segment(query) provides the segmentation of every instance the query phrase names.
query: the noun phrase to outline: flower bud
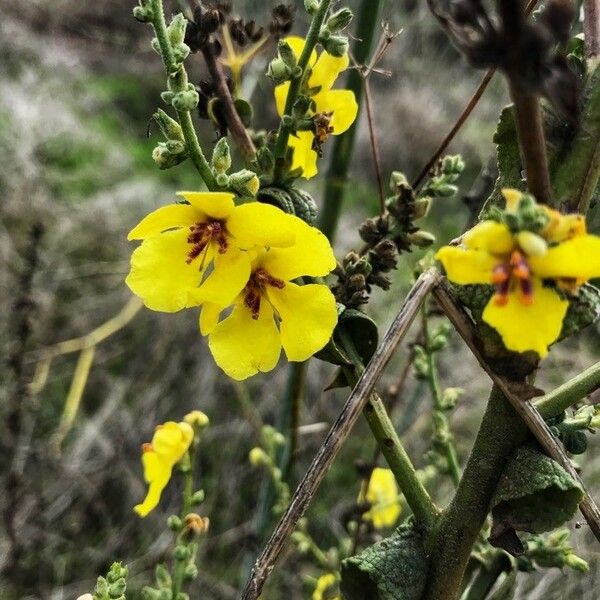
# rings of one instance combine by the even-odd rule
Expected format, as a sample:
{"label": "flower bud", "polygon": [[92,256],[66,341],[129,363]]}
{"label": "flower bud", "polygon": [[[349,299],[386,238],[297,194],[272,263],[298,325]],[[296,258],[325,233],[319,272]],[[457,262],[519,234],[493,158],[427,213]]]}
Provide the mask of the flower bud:
{"label": "flower bud", "polygon": [[249,455],[249,461],[253,467],[257,467],[262,466],[267,466],[271,464],[271,459],[263,449],[259,447],[255,447],[250,450]]}
{"label": "flower bud", "polygon": [[288,42],[284,40],[280,40],[278,43],[278,54],[280,58],[285,64],[285,65],[291,69],[294,69],[297,65],[297,58],[292,48]]}
{"label": "flower bud", "polygon": [[185,518],[185,530],[186,532],[195,536],[199,536],[204,534],[209,530],[210,521],[208,517],[202,517],[196,513],[189,513]]}
{"label": "flower bud", "polygon": [[185,33],[187,24],[187,20],[185,18],[182,13],[177,13],[173,18],[167,28],[168,37],[170,42],[173,47],[183,44],[185,37]]}
{"label": "flower bud", "polygon": [[155,569],[155,578],[157,585],[161,588],[170,588],[172,584],[172,580],[171,576],[169,572],[164,564],[158,564]]}
{"label": "flower bud", "polygon": [[221,188],[225,188],[229,186],[229,176],[224,173],[220,173],[216,175],[216,181],[217,185]]}
{"label": "flower bud", "polygon": [[308,13],[312,15],[313,14],[319,9],[320,4],[320,0],[304,0],[304,3],[305,9]]}
{"label": "flower bud", "polygon": [[447,388],[443,391],[442,396],[442,401],[443,405],[449,409],[454,407],[459,398],[464,392],[463,388]]}
{"label": "flower bud", "polygon": [[520,231],[515,237],[521,249],[529,256],[541,256],[545,255],[548,249],[547,242],[540,236],[530,231]]}
{"label": "flower bud", "polygon": [[141,592],[141,596],[142,600],[161,600],[161,592],[155,589],[145,585]]}
{"label": "flower bud", "polygon": [[181,529],[183,524],[182,523],[181,518],[176,515],[172,515],[168,517],[167,522],[168,527],[173,531],[177,532]]}
{"label": "flower bud", "polygon": [[327,53],[335,57],[342,57],[346,55],[348,51],[349,45],[348,39],[345,36],[331,35],[327,40],[323,40],[322,43],[324,48]]}
{"label": "flower bud", "polygon": [[174,555],[175,559],[182,562],[188,560],[190,557],[190,552],[186,545],[179,545],[175,546]]}
{"label": "flower bud", "polygon": [[277,57],[270,62],[266,74],[269,78],[273,80],[275,84],[279,84],[283,83],[291,78],[292,71],[285,63],[281,58]]}
{"label": "flower bud", "polygon": [[431,204],[431,200],[429,197],[425,197],[419,199],[414,202],[413,207],[413,219],[416,220],[420,219],[426,216],[429,210]]}
{"label": "flower bud", "polygon": [[133,15],[136,20],[143,23],[147,23],[152,21],[154,16],[151,6],[142,2],[141,5],[134,7],[133,11]]}
{"label": "flower bud", "polygon": [[207,415],[201,411],[197,410],[193,410],[184,416],[183,420],[190,425],[196,430],[200,430],[206,428],[209,424],[209,419]]}
{"label": "flower bud", "polygon": [[587,562],[583,559],[574,554],[570,553],[565,556],[565,565],[577,571],[582,572],[589,572],[589,566]]}
{"label": "flower bud", "polygon": [[[227,139],[223,136],[217,143],[214,148],[212,156],[212,166],[216,173],[226,173],[231,166],[232,162],[231,155]],[[207,423],[208,425],[208,418]]]}
{"label": "flower bud", "polygon": [[165,142],[160,142],[154,149],[152,153],[152,159],[158,166],[162,170],[168,169],[177,165],[184,161],[188,157],[184,148],[182,152],[172,152]]}
{"label": "flower bud", "polygon": [[191,500],[191,504],[195,506],[200,504],[204,501],[205,497],[205,493],[203,489],[200,489],[193,494]]}
{"label": "flower bud", "polygon": [[419,230],[415,232],[408,234],[407,238],[410,243],[420,248],[426,248],[432,245],[435,241],[435,236],[431,233],[427,231],[423,230]]}
{"label": "flower bud", "polygon": [[169,116],[166,112],[159,108],[153,115],[153,119],[155,120],[164,136],[168,140],[178,140],[183,142],[184,138],[181,126],[177,121]]}
{"label": "flower bud", "polygon": [[199,101],[199,95],[193,85],[186,90],[174,94],[171,101],[172,106],[178,111],[183,112],[189,112],[195,109]]}
{"label": "flower bud", "polygon": [[185,567],[184,573],[184,577],[187,581],[191,581],[197,578],[198,574],[198,569],[196,565],[191,563]]}
{"label": "flower bud", "polygon": [[109,597],[117,599],[125,593],[127,585],[125,579],[120,579],[109,586],[108,591]]}
{"label": "flower bud", "polygon": [[250,198],[254,198],[260,187],[260,181],[255,173],[246,169],[244,169],[236,173],[233,173],[229,178],[229,186],[242,197]]}
{"label": "flower bud", "polygon": [[327,20],[325,26],[332,33],[340,31],[346,28],[350,23],[352,21],[353,15],[352,11],[348,8],[343,8],[331,15]]}

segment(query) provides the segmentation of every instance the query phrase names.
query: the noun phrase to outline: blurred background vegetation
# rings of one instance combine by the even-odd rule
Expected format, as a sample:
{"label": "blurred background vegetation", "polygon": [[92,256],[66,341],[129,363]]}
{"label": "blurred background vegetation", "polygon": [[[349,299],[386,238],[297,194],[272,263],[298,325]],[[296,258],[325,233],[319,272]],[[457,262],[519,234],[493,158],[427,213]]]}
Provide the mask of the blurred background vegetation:
{"label": "blurred background vegetation", "polygon": [[[149,49],[150,31],[131,18],[132,1],[79,2],[75,0],[0,0],[0,337],[5,358],[0,365],[0,410],[8,427],[16,403],[23,426],[17,452],[2,434],[0,502],[4,516],[0,540],[0,598],[12,599],[11,586],[16,580],[24,591],[18,598],[64,600],[90,590],[96,577],[116,558],[130,565],[132,594],[150,581],[152,566],[166,554],[172,538],[163,525],[178,492],[172,485],[158,510],[142,521],[131,510],[145,492],[138,452],[141,443],[150,439],[155,425],[197,408],[208,414],[212,424],[202,441],[200,468],[207,500],[202,509],[212,524],[200,551],[200,575],[191,592],[193,598],[234,599],[249,560],[260,545],[254,522],[261,481],[246,459],[257,440],[256,422],[274,423],[289,367],[283,363],[274,374],[234,386],[215,366],[198,331],[195,310],[169,315],[142,310],[129,325],[98,346],[77,419],[58,453],[55,436],[75,369],[76,355],[59,356],[52,362],[45,388],[37,395],[28,392],[40,349],[85,334],[119,312],[131,297],[124,283],[131,249],[125,234],[147,211],[173,200],[175,190],[199,188],[198,177],[189,164],[158,172],[150,156],[158,134],[149,124],[165,82],[159,57]],[[461,111],[481,77],[460,59],[421,1],[389,2],[384,13],[393,29],[403,29],[381,65],[393,75],[372,75],[375,117],[385,174],[401,169],[411,178],[420,170]],[[492,135],[507,92],[498,76],[449,150],[463,155],[466,165],[458,197],[434,205],[425,225],[443,242],[461,234],[469,214],[462,200],[494,154]],[[360,484],[354,461],[370,459],[374,446],[365,425],[360,422],[321,488],[309,512],[309,529],[325,548],[343,534],[343,517],[355,502]],[[455,335],[439,363],[445,385],[466,389],[451,419],[462,461],[466,457],[480,418],[489,383]],[[301,418],[301,430],[290,481],[293,486],[301,476],[344,401],[346,392],[322,392],[334,373],[332,366],[313,360],[310,365]],[[575,551],[591,563],[590,573],[582,575],[554,570],[520,578],[516,598],[599,598],[600,556],[590,537],[570,524]],[[356,227],[363,217],[376,213],[377,203],[366,125],[362,119],[337,246],[338,254],[359,244]],[[403,438],[417,466],[424,466],[430,443],[430,399],[424,385],[410,377],[394,415],[407,428]],[[590,330],[566,342],[545,361],[537,382],[545,389],[556,385],[599,358],[600,351]],[[291,550],[276,571],[264,595],[265,600],[310,597],[306,577],[320,574]],[[274,48],[271,44],[249,69],[244,86],[257,106],[257,125],[269,130],[277,125],[270,82],[262,76]],[[384,330],[410,285],[413,265],[423,254],[403,255],[391,293],[377,292],[368,310]],[[600,494],[600,459],[593,459],[599,444],[592,444],[583,468],[592,493]],[[266,21],[270,2],[235,0],[236,10],[246,17]],[[19,573],[7,569],[8,528],[14,527],[22,553]],[[380,389],[397,381],[408,352],[406,347],[390,365]],[[195,82],[204,77],[202,58],[192,55],[187,64]],[[199,125],[204,148],[212,147],[216,135],[206,121]],[[307,187],[319,202],[325,179],[317,176]],[[451,489],[445,482],[433,491],[443,505]],[[303,10],[299,10],[294,32],[303,34]],[[167,12],[177,10],[176,2],[166,2]]]}

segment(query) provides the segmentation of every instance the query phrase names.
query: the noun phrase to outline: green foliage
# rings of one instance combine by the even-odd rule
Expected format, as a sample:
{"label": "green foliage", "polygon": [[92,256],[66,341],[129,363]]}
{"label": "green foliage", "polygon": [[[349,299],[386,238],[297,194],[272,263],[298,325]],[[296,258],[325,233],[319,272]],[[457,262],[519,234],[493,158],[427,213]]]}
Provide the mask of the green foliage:
{"label": "green foliage", "polygon": [[428,566],[427,555],[423,546],[423,538],[413,524],[407,523],[398,528],[393,535],[371,546],[358,555],[342,561],[342,572],[341,589],[345,600],[412,600],[420,600],[425,587]]}
{"label": "green foliage", "polygon": [[125,600],[126,596],[128,569],[122,566],[120,562],[114,562],[111,567],[106,577],[98,577],[96,587],[93,596],[94,600]]}

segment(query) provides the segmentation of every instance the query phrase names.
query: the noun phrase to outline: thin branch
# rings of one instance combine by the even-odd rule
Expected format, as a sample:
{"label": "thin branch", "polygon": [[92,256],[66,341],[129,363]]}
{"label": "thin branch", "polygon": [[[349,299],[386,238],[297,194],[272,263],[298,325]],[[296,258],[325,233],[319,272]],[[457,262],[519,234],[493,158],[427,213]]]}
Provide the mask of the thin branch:
{"label": "thin branch", "polygon": [[560,443],[552,433],[541,415],[532,403],[521,399],[505,378],[495,373],[480,352],[474,325],[460,304],[456,301],[446,282],[440,278],[438,285],[432,290],[433,294],[449,319],[463,338],[482,367],[504,395],[510,402],[513,408],[519,415],[548,455],[561,465],[581,486],[584,491],[584,497],[580,505],[580,509],[596,538],[600,542],[600,510],[585,488],[585,486]]}
{"label": "thin branch", "polygon": [[420,276],[408,295],[400,311],[388,330],[383,340],[351,394],[312,462],[307,472],[295,492],[291,502],[254,566],[241,595],[242,600],[256,600],[259,596],[266,580],[271,573],[289,536],[304,513],[337,454],[343,445],[357,419],[368,402],[377,381],[397,346],[403,339],[416,316],[425,297],[434,286],[441,276],[432,268]]}
{"label": "thin branch", "polygon": [[368,74],[363,77],[363,82],[369,134],[374,169],[377,181],[379,195],[380,211],[382,215],[385,211],[385,197],[382,172],[379,148],[377,138],[376,126],[374,120],[372,108],[372,99],[369,79]]}
{"label": "thin branch", "polygon": [[585,54],[588,59],[594,59],[600,55],[600,0],[583,0],[583,6],[584,18],[583,22],[585,45]]}

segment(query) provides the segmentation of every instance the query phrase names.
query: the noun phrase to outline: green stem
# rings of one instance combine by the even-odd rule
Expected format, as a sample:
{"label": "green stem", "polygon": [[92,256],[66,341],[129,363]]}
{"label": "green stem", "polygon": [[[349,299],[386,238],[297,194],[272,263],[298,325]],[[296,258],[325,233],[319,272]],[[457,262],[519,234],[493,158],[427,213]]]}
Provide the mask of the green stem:
{"label": "green stem", "polygon": [[422,306],[422,326],[424,338],[424,346],[427,362],[427,379],[433,401],[435,416],[434,421],[434,433],[443,449],[446,458],[447,468],[455,486],[457,487],[461,478],[461,471],[453,436],[451,432],[449,423],[443,402],[442,395],[434,353],[431,348],[431,338],[429,328],[427,312],[427,301]]}
{"label": "green stem", "polygon": [[298,66],[301,70],[301,74],[291,80],[283,114],[281,120],[273,153],[276,161],[274,177],[275,181],[280,181],[285,163],[285,157],[291,132],[291,122],[292,110],[300,92],[308,71],[307,67],[312,53],[318,42],[320,32],[332,0],[321,0],[320,5],[313,17],[308,31],[303,50],[298,61]]}
{"label": "green stem", "polygon": [[[168,78],[168,87],[170,91],[177,93],[186,91],[188,87],[188,75],[182,64],[177,64],[167,30],[162,0],[152,0],[153,19],[152,23],[165,68]],[[200,174],[205,184],[209,190],[217,190],[218,186],[210,166],[203,153],[199,143],[193,123],[190,111],[184,111],[178,110],[177,113],[179,122],[182,128],[188,154],[192,162]]]}
{"label": "green stem", "polygon": [[504,552],[498,551],[488,566],[482,565],[476,575],[467,593],[464,597],[464,600],[485,600],[488,594],[500,576],[511,568],[510,562]]}
{"label": "green stem", "polygon": [[600,387],[600,361],[562,385],[537,400],[534,404],[537,409],[544,418],[547,419],[558,415],[571,406],[580,401]]}
{"label": "green stem", "polygon": [[[382,400],[376,394],[372,394],[365,407],[363,413],[378,445],[397,481],[400,489],[419,523],[429,530],[433,528],[439,515],[438,510],[422,483],[418,480],[417,472],[402,444],[385,408]],[[357,381],[364,370],[362,362],[350,337],[342,330],[340,337],[344,348],[353,363],[353,368],[347,367],[343,370],[351,385],[355,386]]]}
{"label": "green stem", "polygon": [[494,385],[480,428],[457,491],[450,505],[443,514],[436,533],[429,541],[431,556],[428,584],[424,600],[455,600],[460,592],[462,579],[474,544],[487,517],[490,503],[507,461],[517,447],[527,439],[528,429],[499,389]]}
{"label": "green stem", "polygon": [[[326,181],[323,206],[320,214],[319,227],[332,242],[334,238],[344,195],[348,172],[353,152],[359,121],[358,116],[353,125],[342,135],[335,137],[333,144]],[[362,0],[357,20],[355,39],[352,50],[352,55],[359,66],[366,63],[371,52],[377,29],[380,22],[380,13],[385,0]],[[348,73],[345,88],[354,92],[357,103],[361,108],[364,91],[363,77],[358,69],[350,69]]]}

